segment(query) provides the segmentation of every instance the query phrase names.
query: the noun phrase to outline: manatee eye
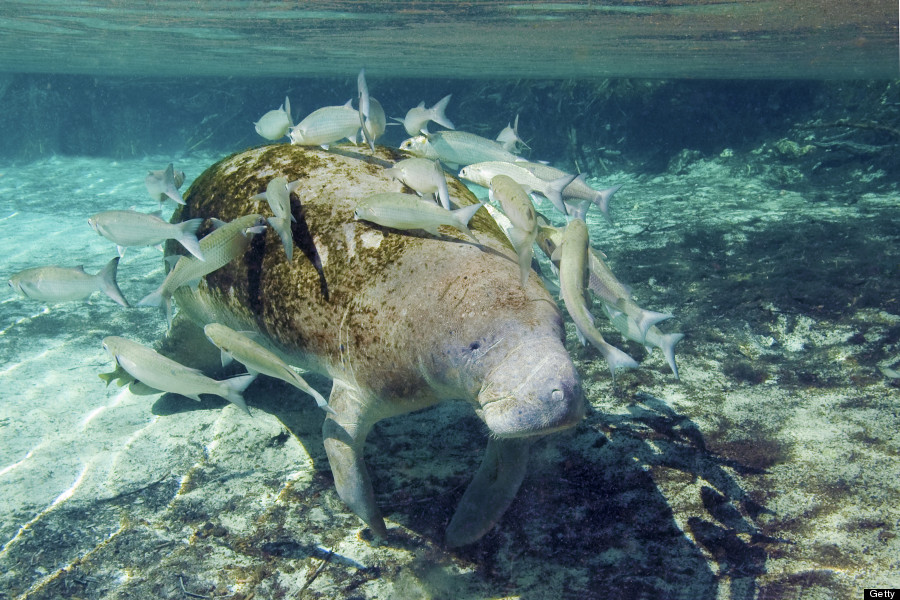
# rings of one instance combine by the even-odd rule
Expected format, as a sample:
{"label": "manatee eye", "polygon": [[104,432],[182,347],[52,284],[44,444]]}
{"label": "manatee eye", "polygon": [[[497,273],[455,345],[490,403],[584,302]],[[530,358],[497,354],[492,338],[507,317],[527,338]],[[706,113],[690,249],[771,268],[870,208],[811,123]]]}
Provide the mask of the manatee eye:
{"label": "manatee eye", "polygon": [[562,403],[565,398],[565,393],[561,390],[557,389],[552,391],[551,395],[551,399],[553,402]]}

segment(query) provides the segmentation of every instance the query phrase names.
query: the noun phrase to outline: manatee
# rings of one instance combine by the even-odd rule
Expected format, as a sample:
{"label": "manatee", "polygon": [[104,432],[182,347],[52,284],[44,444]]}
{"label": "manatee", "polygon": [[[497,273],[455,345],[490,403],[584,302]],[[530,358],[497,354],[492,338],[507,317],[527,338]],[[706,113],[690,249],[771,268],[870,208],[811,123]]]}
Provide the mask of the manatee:
{"label": "manatee", "polygon": [[[490,432],[484,459],[457,507],[446,532],[446,544],[458,546],[474,542],[490,530],[511,503],[527,470],[528,446],[534,438],[573,426],[584,417],[585,405],[579,376],[564,346],[564,326],[558,306],[533,271],[523,286],[515,250],[486,210],[480,210],[469,224],[479,244],[453,228],[441,227],[437,236],[421,232],[402,232],[353,219],[357,202],[375,193],[406,189],[385,174],[385,168],[405,156],[383,146],[363,156],[345,148],[332,152],[290,145],[271,145],[233,155],[208,168],[192,185],[174,219],[215,218],[228,221],[249,213],[271,214],[264,200],[254,199],[276,175],[297,182],[291,197],[294,242],[301,250],[288,262],[277,234],[258,235],[245,255],[205,277],[196,288],[180,287],[174,295],[179,311],[199,326],[212,322],[259,333],[291,363],[333,379],[329,403],[336,413],[327,415],[323,427],[324,445],[339,496],[380,538],[388,535],[362,455],[366,437],[375,422],[451,399],[467,400]],[[459,180],[449,179],[452,201],[462,206],[478,202]],[[184,252],[170,243],[167,253]]]}

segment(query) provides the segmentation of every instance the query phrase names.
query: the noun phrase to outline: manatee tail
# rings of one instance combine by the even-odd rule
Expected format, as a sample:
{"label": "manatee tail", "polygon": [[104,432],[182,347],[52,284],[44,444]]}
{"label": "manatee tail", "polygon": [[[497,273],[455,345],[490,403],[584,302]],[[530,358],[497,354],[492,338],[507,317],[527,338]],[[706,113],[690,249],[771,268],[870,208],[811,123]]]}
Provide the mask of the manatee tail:
{"label": "manatee tail", "polygon": [[111,260],[97,276],[99,280],[99,288],[102,291],[117,303],[125,307],[131,307],[119,288],[116,280],[117,268],[120,258],[117,256]]}
{"label": "manatee tail", "polygon": [[219,394],[227,400],[245,411],[248,415],[252,416],[242,395],[243,391],[256,379],[257,375],[253,374],[248,374],[221,381],[226,387],[225,393]]}
{"label": "manatee tail", "polygon": [[202,218],[196,218],[178,224],[179,230],[179,234],[176,240],[193,255],[201,261],[206,261],[200,248],[198,238],[195,236],[197,231],[204,221]]}

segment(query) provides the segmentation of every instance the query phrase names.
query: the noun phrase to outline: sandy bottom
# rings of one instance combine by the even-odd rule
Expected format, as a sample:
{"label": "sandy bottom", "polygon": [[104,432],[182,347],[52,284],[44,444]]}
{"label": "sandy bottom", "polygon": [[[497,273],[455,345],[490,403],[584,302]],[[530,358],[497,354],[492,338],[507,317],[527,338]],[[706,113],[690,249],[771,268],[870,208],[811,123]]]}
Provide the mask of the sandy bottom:
{"label": "sandy bottom", "polygon": [[[900,384],[878,370],[900,363],[900,192],[866,192],[868,183],[884,174],[860,173],[837,189],[805,193],[779,189],[756,157],[725,155],[655,177],[613,172],[593,185],[626,184],[613,201],[613,224],[591,214],[591,238],[643,306],[677,315],[660,328],[687,333],[677,352],[682,380],[676,381],[662,358],[610,333],[609,339],[643,362],[640,369],[619,373],[615,385],[595,349],[580,347],[570,326],[569,346],[583,376],[590,413],[577,428],[536,442],[529,475],[501,523],[478,543],[455,551],[443,547],[443,531],[482,454],[486,431],[467,406],[455,403],[380,423],[370,436],[367,457],[391,537],[376,542],[336,496],[322,445],[321,414],[311,399],[274,380],[260,379],[246,392],[253,418],[214,397],[200,403],[175,395],[138,396],[102,382],[96,374],[112,370],[100,340],[118,334],[152,345],[165,333],[164,316],[154,309],[123,309],[99,293],[89,301],[46,306],[5,292],[0,320],[0,598],[292,597],[320,598],[861,598],[863,588],[900,586]],[[88,215],[111,208],[155,209],[142,184],[147,170],[166,167],[167,157],[139,160],[57,159],[0,168],[0,271],[4,275],[48,263],[99,270],[116,250],[87,226]],[[128,250],[119,267],[119,286],[134,303],[163,280],[161,253],[148,248]],[[198,156],[176,163],[191,179],[219,157]],[[327,395],[329,381],[311,379]]]}

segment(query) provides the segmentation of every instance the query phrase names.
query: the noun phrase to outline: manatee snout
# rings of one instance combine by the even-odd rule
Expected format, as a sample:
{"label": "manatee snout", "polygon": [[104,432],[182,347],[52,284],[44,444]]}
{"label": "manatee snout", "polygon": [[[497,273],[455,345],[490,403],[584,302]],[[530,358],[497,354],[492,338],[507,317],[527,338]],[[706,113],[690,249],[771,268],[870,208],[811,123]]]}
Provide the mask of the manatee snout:
{"label": "manatee snout", "polygon": [[573,426],[583,418],[585,413],[585,403],[579,376],[568,354],[562,345],[557,343],[522,344],[494,368],[485,380],[477,399],[479,404],[478,413],[494,435],[503,438],[511,438],[542,435]]}

